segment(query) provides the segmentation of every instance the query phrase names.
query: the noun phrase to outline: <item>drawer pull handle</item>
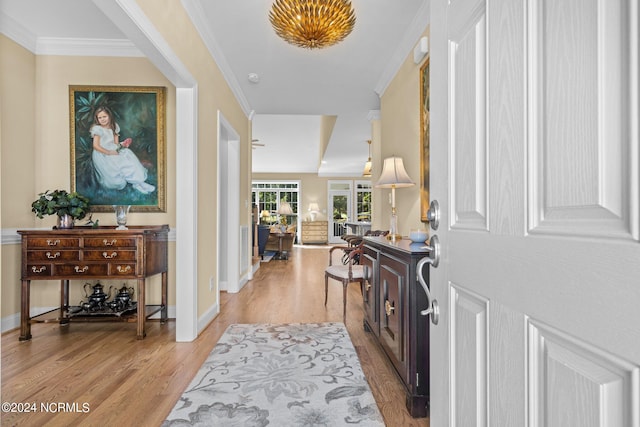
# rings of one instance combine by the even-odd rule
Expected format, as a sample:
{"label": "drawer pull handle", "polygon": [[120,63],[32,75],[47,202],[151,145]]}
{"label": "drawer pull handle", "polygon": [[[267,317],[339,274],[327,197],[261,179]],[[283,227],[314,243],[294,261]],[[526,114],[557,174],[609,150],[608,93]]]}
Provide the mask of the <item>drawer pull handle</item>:
{"label": "drawer pull handle", "polygon": [[364,286],[366,291],[370,290],[372,286],[370,280],[370,269],[368,265],[364,265],[363,268],[363,272]]}
{"label": "drawer pull handle", "polygon": [[112,246],[116,245],[117,241],[117,239],[113,239],[110,241],[109,242],[106,238],[105,240],[104,238],[103,243],[106,246]]}
{"label": "drawer pull handle", "polygon": [[46,253],[47,258],[51,259],[55,259],[59,257],[60,257],[61,253],[60,252],[56,252],[53,254],[52,254],[49,252]]}
{"label": "drawer pull handle", "polygon": [[385,303],[385,311],[387,316],[390,316],[395,311],[395,307],[388,301],[390,300],[386,300]]}
{"label": "drawer pull handle", "polygon": [[130,272],[132,268],[128,265],[126,266],[122,266],[118,265],[117,267],[117,271],[120,273],[125,273]]}
{"label": "drawer pull handle", "polygon": [[84,273],[88,271],[89,267],[87,266],[82,267],[82,268],[78,266],[74,266],[76,267],[74,268],[76,273]]}
{"label": "drawer pull handle", "polygon": [[42,273],[46,268],[46,266],[36,267],[37,266],[32,266],[32,272],[38,274],[38,273]]}
{"label": "drawer pull handle", "polygon": [[47,245],[50,246],[57,246],[60,242],[60,240],[58,239],[55,240],[47,239]]}
{"label": "drawer pull handle", "polygon": [[106,253],[108,252],[103,252],[103,254],[102,254],[105,259],[112,259],[116,257],[117,256],[117,252],[113,252],[110,254]]}

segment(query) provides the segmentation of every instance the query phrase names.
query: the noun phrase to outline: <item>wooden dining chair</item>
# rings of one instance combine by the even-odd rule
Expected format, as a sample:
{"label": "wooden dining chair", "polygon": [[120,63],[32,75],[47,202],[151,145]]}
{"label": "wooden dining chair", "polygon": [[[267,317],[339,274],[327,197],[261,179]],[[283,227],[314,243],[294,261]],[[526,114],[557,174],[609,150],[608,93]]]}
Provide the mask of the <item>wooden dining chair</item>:
{"label": "wooden dining chair", "polygon": [[349,261],[358,258],[362,254],[363,248],[363,242],[356,247],[334,246],[329,251],[329,264],[325,271],[325,306],[327,305],[328,295],[328,282],[329,278],[333,279],[342,283],[343,287],[343,322],[346,322],[347,287],[351,283],[359,283],[362,288],[364,277],[364,266],[350,262],[343,264],[333,265],[333,251],[338,250],[343,250],[348,249],[348,253]]}

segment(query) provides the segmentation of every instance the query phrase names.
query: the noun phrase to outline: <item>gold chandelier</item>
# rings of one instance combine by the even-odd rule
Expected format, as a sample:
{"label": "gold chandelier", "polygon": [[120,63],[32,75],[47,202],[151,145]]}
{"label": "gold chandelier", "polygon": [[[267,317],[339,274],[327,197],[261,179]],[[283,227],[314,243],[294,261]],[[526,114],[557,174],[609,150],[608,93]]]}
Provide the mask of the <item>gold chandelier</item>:
{"label": "gold chandelier", "polygon": [[307,49],[319,49],[334,45],[343,40],[351,33],[355,24],[355,16],[350,0],[275,0],[269,15],[271,23],[276,33],[288,43]]}

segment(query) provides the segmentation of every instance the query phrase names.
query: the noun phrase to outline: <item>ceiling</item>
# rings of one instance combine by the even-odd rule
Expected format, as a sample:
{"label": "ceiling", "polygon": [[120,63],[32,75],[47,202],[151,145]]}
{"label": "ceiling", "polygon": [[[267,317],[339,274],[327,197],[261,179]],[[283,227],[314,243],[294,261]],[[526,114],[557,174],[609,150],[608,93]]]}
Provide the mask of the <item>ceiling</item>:
{"label": "ceiling", "polygon": [[[371,119],[377,117],[379,98],[406,57],[410,54],[429,22],[429,0],[351,0],[357,20],[354,30],[343,42],[325,49],[307,50],[287,44],[276,35],[270,25],[268,16],[272,1],[260,0],[182,0],[182,3],[248,117],[252,118],[252,132],[257,144],[253,151],[253,172],[316,173],[321,176],[360,176],[369,151],[367,140],[371,139]],[[101,12],[101,4],[112,2],[125,5],[129,9],[138,7],[134,0],[0,0],[0,31],[37,54],[88,55],[142,55],[119,28],[120,22],[113,23]],[[248,80],[251,73],[258,75],[258,83]],[[329,134],[322,130],[332,128]]]}

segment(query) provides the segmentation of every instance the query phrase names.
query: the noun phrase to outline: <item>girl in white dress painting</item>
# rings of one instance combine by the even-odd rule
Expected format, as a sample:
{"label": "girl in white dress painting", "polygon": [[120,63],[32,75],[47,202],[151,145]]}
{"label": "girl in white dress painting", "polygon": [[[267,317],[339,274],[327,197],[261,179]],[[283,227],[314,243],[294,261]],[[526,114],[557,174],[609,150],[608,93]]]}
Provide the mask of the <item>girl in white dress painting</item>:
{"label": "girl in white dress painting", "polygon": [[94,114],[94,123],[90,131],[93,141],[93,148],[92,159],[101,185],[108,189],[122,190],[129,183],[138,191],[144,194],[150,193],[156,190],[154,186],[145,182],[147,178],[147,170],[140,162],[136,155],[128,148],[132,141],[130,137],[119,143],[119,137],[120,128],[113,118],[113,113],[106,107],[99,107]]}

